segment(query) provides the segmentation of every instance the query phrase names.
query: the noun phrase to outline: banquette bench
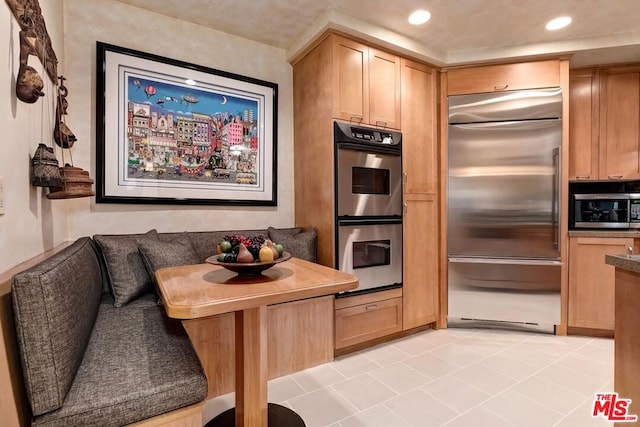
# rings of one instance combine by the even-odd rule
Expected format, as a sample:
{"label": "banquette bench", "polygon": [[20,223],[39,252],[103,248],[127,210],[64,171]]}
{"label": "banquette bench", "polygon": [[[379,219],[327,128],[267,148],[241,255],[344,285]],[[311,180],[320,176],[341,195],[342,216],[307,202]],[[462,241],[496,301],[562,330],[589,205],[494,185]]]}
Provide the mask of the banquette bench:
{"label": "banquette bench", "polygon": [[[305,232],[298,228],[278,229],[270,228],[262,230],[162,233],[152,230],[144,234],[114,235],[96,235],[79,239],[48,257],[11,277],[11,302],[17,357],[22,374],[18,385],[13,372],[12,391],[18,412],[20,389],[25,391],[28,415],[20,417],[23,425],[61,426],[182,425],[202,426],[203,401],[208,395],[207,380],[200,361],[181,322],[167,317],[155,289],[153,272],[162,267],[201,263],[215,252],[216,246],[226,234],[263,235],[282,243],[293,256],[316,261],[316,230]],[[7,322],[3,319],[4,346],[9,354],[12,346],[6,330]],[[159,418],[163,420],[175,420],[176,424],[150,422]],[[0,400],[8,391],[0,388]],[[7,354],[10,369],[12,357]],[[0,359],[0,376],[3,367]]]}

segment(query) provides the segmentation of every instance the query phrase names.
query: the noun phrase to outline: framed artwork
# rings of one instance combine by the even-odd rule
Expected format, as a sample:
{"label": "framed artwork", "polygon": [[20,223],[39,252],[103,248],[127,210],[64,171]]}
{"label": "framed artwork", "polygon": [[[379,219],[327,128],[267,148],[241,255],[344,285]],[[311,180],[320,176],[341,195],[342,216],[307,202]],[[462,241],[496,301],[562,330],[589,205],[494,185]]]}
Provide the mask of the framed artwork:
{"label": "framed artwork", "polygon": [[238,205],[277,205],[276,181],[277,84],[103,43],[97,41],[97,57],[96,136],[97,145],[96,202],[101,203],[140,203]]}

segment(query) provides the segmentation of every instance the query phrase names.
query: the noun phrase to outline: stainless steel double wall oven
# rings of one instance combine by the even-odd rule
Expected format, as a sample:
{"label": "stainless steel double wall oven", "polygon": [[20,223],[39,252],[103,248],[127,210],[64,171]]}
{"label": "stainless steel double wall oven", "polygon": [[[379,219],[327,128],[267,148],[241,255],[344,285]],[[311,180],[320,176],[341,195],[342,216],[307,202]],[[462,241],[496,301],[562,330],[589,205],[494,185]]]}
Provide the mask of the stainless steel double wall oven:
{"label": "stainless steel double wall oven", "polygon": [[401,133],[349,123],[334,122],[336,198],[335,202],[336,234],[336,265],[339,270],[355,274],[359,278],[360,286],[349,294],[402,286],[402,182]]}

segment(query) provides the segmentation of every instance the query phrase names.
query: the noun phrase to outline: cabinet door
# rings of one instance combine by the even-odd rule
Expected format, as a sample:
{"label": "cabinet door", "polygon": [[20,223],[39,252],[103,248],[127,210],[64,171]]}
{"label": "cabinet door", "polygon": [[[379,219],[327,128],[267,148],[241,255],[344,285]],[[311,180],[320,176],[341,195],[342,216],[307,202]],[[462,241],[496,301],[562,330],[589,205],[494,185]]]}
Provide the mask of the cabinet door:
{"label": "cabinet door", "polygon": [[505,64],[455,69],[449,70],[447,74],[447,94],[452,95],[491,92],[509,90],[528,89],[560,86],[560,60],[541,61],[511,64]]}
{"label": "cabinet door", "polygon": [[615,290],[614,284],[615,272],[614,267],[606,264],[604,260],[606,254],[626,254],[628,248],[633,246],[633,238],[601,238],[573,237],[570,240],[569,255],[569,263],[568,326],[577,327],[614,330]]}
{"label": "cabinet door", "polygon": [[599,116],[599,82],[597,69],[574,70],[570,73],[569,96],[569,180],[598,180]]}
{"label": "cabinet door", "polygon": [[408,60],[402,58],[401,62],[402,100],[401,104],[402,114],[401,126],[403,134],[403,171],[405,175],[404,193],[418,193],[437,194],[439,186],[438,179],[439,175],[438,164],[437,125],[436,115],[437,101],[436,72],[428,66]]}
{"label": "cabinet door", "polygon": [[601,95],[602,99],[600,114],[601,118],[600,129],[600,178],[605,179],[640,179],[640,162],[639,158],[640,136],[640,67],[627,67],[625,68],[613,68],[605,71],[602,80]]}
{"label": "cabinet door", "polygon": [[403,329],[406,330],[437,321],[438,313],[439,254],[438,235],[438,214],[437,197],[430,195],[405,195],[406,210],[403,221],[404,228],[403,243]]}
{"label": "cabinet door", "polygon": [[369,111],[369,123],[378,127],[400,129],[400,98],[401,91],[400,84],[401,80],[400,75],[400,58],[394,55],[371,48],[369,48],[369,98],[370,102]]}
{"label": "cabinet door", "polygon": [[369,54],[368,47],[360,43],[338,36],[333,36],[334,82],[334,109],[333,114],[334,118],[355,122],[369,122]]}

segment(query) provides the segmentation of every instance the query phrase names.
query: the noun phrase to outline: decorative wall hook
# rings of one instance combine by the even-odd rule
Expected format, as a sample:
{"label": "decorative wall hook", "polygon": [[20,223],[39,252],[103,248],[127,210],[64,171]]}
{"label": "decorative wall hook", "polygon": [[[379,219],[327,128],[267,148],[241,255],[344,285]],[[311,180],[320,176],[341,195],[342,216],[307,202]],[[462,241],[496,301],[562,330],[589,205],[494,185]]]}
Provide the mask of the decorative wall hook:
{"label": "decorative wall hook", "polygon": [[55,125],[53,135],[56,144],[64,149],[70,149],[77,140],[76,137],[66,124],[63,116],[67,114],[68,102],[66,99],[68,93],[68,89],[64,85],[64,81],[67,79],[63,76],[59,76],[60,83],[58,89]]}
{"label": "decorative wall hook", "polygon": [[21,20],[26,29],[19,32],[20,42],[20,65],[16,83],[16,94],[17,98],[26,103],[35,103],[40,97],[44,96],[43,88],[44,84],[43,80],[34,68],[27,64],[29,55],[37,55],[36,48],[37,35],[33,28],[33,22],[27,14],[21,16]]}

